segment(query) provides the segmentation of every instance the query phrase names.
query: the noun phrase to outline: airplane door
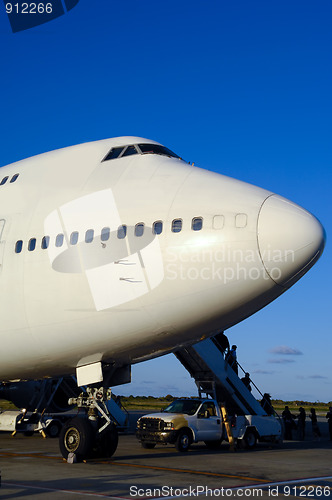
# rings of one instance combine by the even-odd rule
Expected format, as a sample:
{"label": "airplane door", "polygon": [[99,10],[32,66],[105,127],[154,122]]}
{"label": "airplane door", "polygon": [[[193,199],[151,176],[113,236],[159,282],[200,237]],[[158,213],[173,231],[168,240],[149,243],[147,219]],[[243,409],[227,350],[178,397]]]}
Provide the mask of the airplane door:
{"label": "airplane door", "polygon": [[1,272],[3,265],[3,257],[4,253],[5,241],[2,239],[4,227],[6,222],[4,219],[0,219],[0,272]]}

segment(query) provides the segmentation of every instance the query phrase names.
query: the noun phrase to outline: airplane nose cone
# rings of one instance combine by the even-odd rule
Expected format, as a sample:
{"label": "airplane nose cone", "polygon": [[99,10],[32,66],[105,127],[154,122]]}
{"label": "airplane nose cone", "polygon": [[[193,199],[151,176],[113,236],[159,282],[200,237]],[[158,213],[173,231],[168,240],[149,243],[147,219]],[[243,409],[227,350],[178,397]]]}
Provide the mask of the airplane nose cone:
{"label": "airplane nose cone", "polygon": [[325,231],[319,221],[310,213],[288,200],[277,195],[272,195],[264,201],[258,219],[258,243],[261,259],[268,274],[273,281],[282,286],[289,287],[308,271],[321,255],[325,244]]}

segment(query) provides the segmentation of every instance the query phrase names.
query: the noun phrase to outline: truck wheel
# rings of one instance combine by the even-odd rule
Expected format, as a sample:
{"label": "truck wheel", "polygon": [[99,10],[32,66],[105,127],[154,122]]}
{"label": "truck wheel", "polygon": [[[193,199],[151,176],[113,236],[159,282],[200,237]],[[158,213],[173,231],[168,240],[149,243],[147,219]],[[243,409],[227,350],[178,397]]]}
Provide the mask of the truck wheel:
{"label": "truck wheel", "polygon": [[192,441],[192,437],[190,431],[185,429],[181,429],[179,433],[175,443],[176,450],[180,452],[184,452],[188,451]]}
{"label": "truck wheel", "polygon": [[205,440],[205,445],[206,445],[208,449],[215,450],[219,449],[221,445],[222,441],[222,439],[218,439],[220,440],[206,441]]}
{"label": "truck wheel", "polygon": [[256,446],[257,440],[256,434],[252,431],[248,430],[250,431],[247,431],[244,437],[245,444],[247,449],[252,449]]}
{"label": "truck wheel", "polygon": [[156,443],[142,441],[141,444],[144,449],[151,449],[155,448],[156,444]]}
{"label": "truck wheel", "polygon": [[62,456],[67,460],[69,453],[74,453],[78,462],[86,458],[90,454],[93,440],[93,431],[88,420],[80,417],[75,417],[67,422],[62,428],[59,438],[59,445]]}

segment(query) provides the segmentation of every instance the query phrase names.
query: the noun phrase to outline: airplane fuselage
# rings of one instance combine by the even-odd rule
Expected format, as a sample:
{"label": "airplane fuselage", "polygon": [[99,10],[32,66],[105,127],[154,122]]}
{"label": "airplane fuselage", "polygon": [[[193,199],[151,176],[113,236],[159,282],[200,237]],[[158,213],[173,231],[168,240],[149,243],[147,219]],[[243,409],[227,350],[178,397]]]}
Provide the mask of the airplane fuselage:
{"label": "airplane fuselage", "polygon": [[[314,264],[323,250],[324,234],[320,223],[310,214],[296,205],[268,191],[225,176],[192,166],[174,156],[147,150],[159,144],[142,138],[124,137],[84,144],[40,155],[2,168],[0,180],[9,177],[0,187],[1,210],[0,217],[0,297],[1,321],[0,380],[50,377],[74,373],[76,368],[101,361],[119,366],[130,364],[170,352],[180,346],[198,341],[218,330],[228,328],[259,310],[284,292]],[[127,144],[135,148],[125,154]]]}

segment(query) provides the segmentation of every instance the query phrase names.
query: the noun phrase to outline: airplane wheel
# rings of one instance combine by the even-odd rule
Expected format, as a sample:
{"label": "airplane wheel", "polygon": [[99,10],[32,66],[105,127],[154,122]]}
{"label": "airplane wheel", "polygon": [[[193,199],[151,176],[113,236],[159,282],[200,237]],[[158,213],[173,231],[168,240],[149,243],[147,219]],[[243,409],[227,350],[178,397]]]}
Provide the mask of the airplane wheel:
{"label": "airplane wheel", "polygon": [[179,433],[175,443],[176,450],[180,452],[184,452],[188,451],[192,441],[192,437],[190,431],[185,429],[181,429]]}
{"label": "airplane wheel", "polygon": [[74,453],[78,462],[88,457],[92,449],[93,437],[93,431],[88,420],[80,417],[75,417],[67,422],[63,427],[60,433],[59,440],[59,444],[61,453],[64,458],[67,459],[69,453]]}
{"label": "airplane wheel", "polygon": [[108,458],[112,456],[115,452],[117,448],[118,444],[118,432],[116,427],[114,424],[110,424],[98,437],[96,444],[93,450],[93,455],[100,458]]}
{"label": "airplane wheel", "polygon": [[151,449],[155,448],[156,444],[156,443],[142,441],[141,444],[144,449]]}

